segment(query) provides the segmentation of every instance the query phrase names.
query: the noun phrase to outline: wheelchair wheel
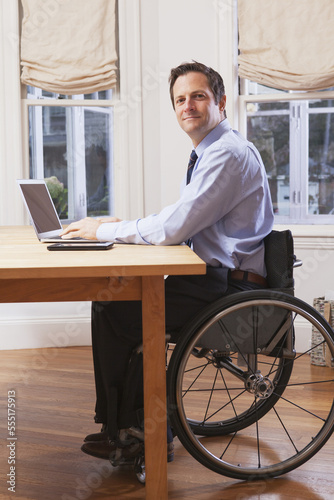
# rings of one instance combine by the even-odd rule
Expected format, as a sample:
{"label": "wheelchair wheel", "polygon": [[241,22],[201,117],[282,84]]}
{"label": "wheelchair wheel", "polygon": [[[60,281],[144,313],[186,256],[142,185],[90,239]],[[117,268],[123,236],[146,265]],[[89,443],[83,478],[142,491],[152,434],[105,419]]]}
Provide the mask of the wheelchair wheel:
{"label": "wheelchair wheel", "polygon": [[[307,304],[293,296],[270,290],[238,293],[216,302],[209,307],[184,329],[170,359],[168,370],[168,390],[169,414],[174,431],[190,454],[205,466],[214,471],[233,478],[246,479],[273,477],[289,472],[309,460],[326,442],[332,434],[334,426],[334,413],[333,398],[327,396],[334,392],[334,369],[330,366],[315,366],[311,363],[321,353],[326,352],[329,365],[334,357],[334,341],[332,329],[320,314]],[[299,328],[307,329],[317,341],[303,352],[295,353],[294,336]]]}

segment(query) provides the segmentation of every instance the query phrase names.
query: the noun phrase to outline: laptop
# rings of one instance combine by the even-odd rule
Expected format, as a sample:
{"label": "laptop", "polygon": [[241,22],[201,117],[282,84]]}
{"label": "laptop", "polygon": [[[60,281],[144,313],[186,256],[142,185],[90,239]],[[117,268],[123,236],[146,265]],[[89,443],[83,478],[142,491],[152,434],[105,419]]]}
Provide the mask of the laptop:
{"label": "laptop", "polygon": [[59,235],[63,230],[60,220],[51,197],[48,189],[44,180],[32,179],[27,180],[17,180],[24,202],[30,216],[33,227],[40,242],[70,242],[91,242],[91,240],[80,238],[76,238],[63,240]]}

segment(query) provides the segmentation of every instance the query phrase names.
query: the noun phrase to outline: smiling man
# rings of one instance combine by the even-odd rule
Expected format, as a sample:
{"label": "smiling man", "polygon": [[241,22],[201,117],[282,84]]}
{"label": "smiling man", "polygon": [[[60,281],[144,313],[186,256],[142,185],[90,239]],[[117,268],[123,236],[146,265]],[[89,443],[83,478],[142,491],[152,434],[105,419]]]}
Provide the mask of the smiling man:
{"label": "smiling man", "polygon": [[[226,99],[223,80],[217,72],[201,63],[183,63],[170,72],[170,95],[178,123],[192,141],[191,169],[183,181],[180,200],[157,213],[131,221],[121,221],[115,217],[102,220],[87,218],[70,225],[63,233],[64,238],[79,236],[87,238],[126,243],[162,245],[188,244],[207,263],[207,274],[203,276],[169,276],[165,281],[166,311],[166,330],[177,341],[179,330],[201,309],[224,295],[239,291],[266,287],[263,238],[272,230],[273,218],[272,205],[263,163],[256,148],[230,127],[225,111]],[[141,428],[142,385],[140,381],[141,363],[133,352],[141,342],[141,302],[105,302],[92,304],[92,335],[96,390],[95,422],[102,424],[102,432],[87,435],[82,451],[96,457],[107,459],[122,455],[122,461],[133,460],[137,448],[128,438],[136,433],[133,428]],[[126,380],[130,357],[132,367],[138,363],[134,380]],[[133,406],[124,410],[124,401],[134,400]],[[124,393],[124,386],[131,388],[132,394]],[[169,443],[169,461],[172,457],[172,443]]]}

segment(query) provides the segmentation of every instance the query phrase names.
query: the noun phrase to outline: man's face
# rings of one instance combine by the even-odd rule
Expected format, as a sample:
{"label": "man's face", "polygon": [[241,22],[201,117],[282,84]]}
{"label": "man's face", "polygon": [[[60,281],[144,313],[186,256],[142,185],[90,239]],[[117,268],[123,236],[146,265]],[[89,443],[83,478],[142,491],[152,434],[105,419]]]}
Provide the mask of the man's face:
{"label": "man's face", "polygon": [[182,128],[192,140],[195,147],[202,141],[202,139],[222,121],[224,117],[224,111],[226,100],[225,95],[222,99],[220,103],[216,104],[206,76],[199,72],[190,72],[177,78],[173,88],[175,110],[178,122]]}

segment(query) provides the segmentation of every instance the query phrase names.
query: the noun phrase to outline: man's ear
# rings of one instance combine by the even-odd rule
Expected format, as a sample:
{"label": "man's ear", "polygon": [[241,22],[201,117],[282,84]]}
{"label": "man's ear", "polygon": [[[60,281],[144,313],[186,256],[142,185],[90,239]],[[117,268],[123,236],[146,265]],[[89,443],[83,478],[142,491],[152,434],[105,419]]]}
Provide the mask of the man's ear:
{"label": "man's ear", "polygon": [[223,95],[219,103],[219,109],[222,113],[225,109],[226,105],[226,95]]}
{"label": "man's ear", "polygon": [[227,118],[226,109],[226,95],[223,95],[219,103],[219,110],[221,118],[223,119]]}

